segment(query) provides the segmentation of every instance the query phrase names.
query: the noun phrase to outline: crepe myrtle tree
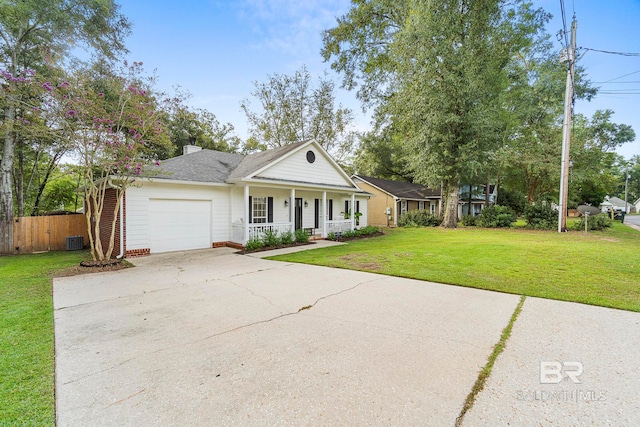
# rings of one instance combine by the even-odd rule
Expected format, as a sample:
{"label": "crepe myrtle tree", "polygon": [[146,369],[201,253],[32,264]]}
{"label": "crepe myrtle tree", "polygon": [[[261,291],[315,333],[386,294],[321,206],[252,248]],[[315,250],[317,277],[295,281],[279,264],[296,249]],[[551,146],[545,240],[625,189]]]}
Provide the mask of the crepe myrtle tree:
{"label": "crepe myrtle tree", "polygon": [[[108,74],[96,75],[95,69],[83,71],[73,83],[63,82],[57,85],[55,91],[52,83],[48,86],[52,95],[52,103],[62,107],[61,125],[77,156],[82,172],[82,190],[87,208],[85,213],[92,259],[96,261],[109,260],[113,254],[117,220],[121,202],[126,191],[138,177],[152,175],[159,165],[156,153],[168,149],[171,143],[163,123],[156,115],[161,100],[152,92],[149,80],[141,79],[142,63],[135,63],[125,70],[125,74]],[[107,248],[102,245],[100,224],[105,207],[105,196],[108,189],[114,189],[117,202],[113,207]]]}

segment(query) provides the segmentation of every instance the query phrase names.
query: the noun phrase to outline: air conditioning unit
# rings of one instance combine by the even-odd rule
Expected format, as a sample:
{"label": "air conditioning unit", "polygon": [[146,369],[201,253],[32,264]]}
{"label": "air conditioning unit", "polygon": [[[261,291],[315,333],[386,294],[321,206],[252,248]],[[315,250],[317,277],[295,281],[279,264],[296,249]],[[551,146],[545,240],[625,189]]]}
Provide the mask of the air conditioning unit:
{"label": "air conditioning unit", "polygon": [[83,241],[83,237],[84,236],[81,235],[77,236],[67,236],[66,239],[66,250],[69,251],[78,250],[82,250],[84,246]]}

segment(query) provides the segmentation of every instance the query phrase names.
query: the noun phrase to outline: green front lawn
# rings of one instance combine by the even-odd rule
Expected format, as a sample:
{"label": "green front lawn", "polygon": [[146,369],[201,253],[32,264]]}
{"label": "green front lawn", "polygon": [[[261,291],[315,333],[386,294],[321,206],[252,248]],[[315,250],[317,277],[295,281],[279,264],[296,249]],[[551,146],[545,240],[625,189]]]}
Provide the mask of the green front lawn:
{"label": "green front lawn", "polygon": [[74,265],[87,258],[86,251],[77,251],[0,257],[0,425],[51,426],[55,425],[54,394],[54,340],[52,294],[52,278],[54,273]]}
{"label": "green front lawn", "polygon": [[615,222],[613,229],[603,232],[591,232],[586,236],[581,232],[560,233],[548,231],[534,231],[522,229],[497,229],[463,228],[449,230],[438,228],[393,229],[387,231],[385,236],[357,241],[344,245],[271,257],[270,259],[367,271],[389,275],[478,288],[523,295],[577,302],[640,312],[640,232]]}

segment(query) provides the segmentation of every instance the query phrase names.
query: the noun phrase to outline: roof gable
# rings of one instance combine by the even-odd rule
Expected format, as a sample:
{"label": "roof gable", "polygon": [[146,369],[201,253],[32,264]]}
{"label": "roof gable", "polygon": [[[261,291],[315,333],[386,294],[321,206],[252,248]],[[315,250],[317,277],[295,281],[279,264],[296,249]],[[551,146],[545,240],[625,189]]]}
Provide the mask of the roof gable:
{"label": "roof gable", "polygon": [[258,168],[242,177],[244,179],[295,182],[353,188],[358,188],[342,169],[315,140],[309,140],[300,143],[290,144],[275,150],[274,154],[262,162],[262,167]]}

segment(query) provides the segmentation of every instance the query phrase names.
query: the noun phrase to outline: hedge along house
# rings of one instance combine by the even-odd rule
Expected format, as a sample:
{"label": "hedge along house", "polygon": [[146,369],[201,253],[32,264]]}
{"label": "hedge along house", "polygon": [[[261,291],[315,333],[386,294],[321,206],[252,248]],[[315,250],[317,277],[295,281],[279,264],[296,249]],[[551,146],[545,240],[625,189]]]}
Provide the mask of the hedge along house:
{"label": "hedge along house", "polygon": [[408,211],[422,209],[427,210],[431,213],[437,215],[441,214],[441,194],[439,189],[432,189],[423,185],[411,183],[357,175],[353,175],[352,179],[358,186],[372,195],[368,203],[368,223],[375,226],[397,226],[400,215]]}
{"label": "hedge along house", "polygon": [[[115,256],[136,256],[154,253],[225,246],[241,247],[249,240],[261,237],[267,229],[283,233],[305,228],[311,236],[326,237],[328,233],[350,230],[367,225],[367,200],[369,195],[360,189],[317,142],[309,140],[250,155],[243,155],[209,150],[194,146],[185,146],[183,155],[164,161],[153,178],[141,178],[125,192],[117,225]],[[115,203],[115,191],[108,189],[106,196],[108,205]],[[349,215],[353,209],[362,215]]]}

